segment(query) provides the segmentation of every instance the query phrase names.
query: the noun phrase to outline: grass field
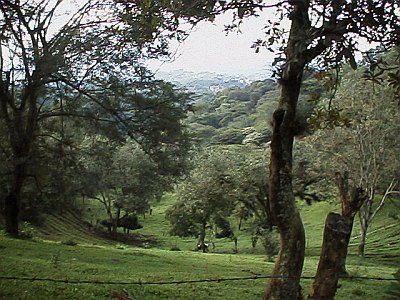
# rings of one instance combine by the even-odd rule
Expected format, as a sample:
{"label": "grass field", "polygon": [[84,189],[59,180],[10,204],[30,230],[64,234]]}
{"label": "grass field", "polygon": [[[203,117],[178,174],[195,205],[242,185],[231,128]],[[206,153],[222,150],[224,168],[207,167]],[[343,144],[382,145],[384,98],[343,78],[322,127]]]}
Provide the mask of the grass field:
{"label": "grass field", "polygon": [[[259,279],[226,281],[222,279],[261,276],[269,275],[274,262],[268,262],[260,245],[252,250],[250,238],[245,229],[239,232],[238,254],[232,253],[233,243],[228,239],[216,240],[216,249],[209,253],[202,253],[191,251],[196,243],[194,239],[182,239],[168,235],[168,224],[163,214],[173,200],[168,194],[153,210],[153,214],[141,219],[144,228],[136,232],[144,237],[150,236],[159,243],[151,245],[145,242],[139,247],[131,246],[99,237],[79,222],[78,216],[70,213],[63,216],[49,216],[42,228],[32,228],[25,223],[25,230],[33,239],[12,239],[0,233],[0,266],[1,276],[36,278],[49,278],[66,282],[57,282],[33,280],[0,279],[0,299],[123,299],[117,295],[127,294],[132,299],[260,299],[267,279]],[[392,274],[400,267],[400,223],[398,219],[387,216],[398,208],[389,205],[378,216],[368,235],[367,255],[364,259],[355,256],[357,240],[352,238],[347,265],[350,275],[355,276],[393,278]],[[324,221],[327,212],[338,209],[334,204],[320,203],[310,206],[299,204],[306,228],[307,240],[307,254],[303,276],[314,276],[317,266]],[[341,279],[336,299],[382,299],[391,282],[387,281],[352,279]],[[196,280],[221,279],[220,281],[176,284],[171,282]],[[310,279],[303,279],[302,284],[306,295],[311,283]],[[85,280],[99,283],[73,283]],[[358,229],[355,225],[354,236],[358,235]],[[182,251],[170,251],[171,247]]]}

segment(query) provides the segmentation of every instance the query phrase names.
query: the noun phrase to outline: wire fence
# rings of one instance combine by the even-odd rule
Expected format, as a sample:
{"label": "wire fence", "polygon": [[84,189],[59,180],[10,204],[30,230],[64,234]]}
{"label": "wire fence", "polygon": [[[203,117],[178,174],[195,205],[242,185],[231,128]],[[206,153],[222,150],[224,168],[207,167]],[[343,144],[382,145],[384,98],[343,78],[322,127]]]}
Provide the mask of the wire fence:
{"label": "wire fence", "polygon": [[[140,281],[142,280],[134,281],[109,281],[87,280],[61,279],[33,277],[0,276],[0,280],[34,281],[42,281],[59,283],[72,284],[88,284],[111,285],[158,285],[181,284],[192,284],[201,283],[235,281],[255,280],[262,279],[302,279],[311,280],[315,278],[315,276],[288,277],[282,276],[269,276],[258,276],[236,277],[225,278],[207,279],[186,280],[158,281]],[[344,276],[338,278],[342,279],[353,280],[363,280],[386,281],[398,281],[398,279],[394,278],[375,277],[355,276]]]}

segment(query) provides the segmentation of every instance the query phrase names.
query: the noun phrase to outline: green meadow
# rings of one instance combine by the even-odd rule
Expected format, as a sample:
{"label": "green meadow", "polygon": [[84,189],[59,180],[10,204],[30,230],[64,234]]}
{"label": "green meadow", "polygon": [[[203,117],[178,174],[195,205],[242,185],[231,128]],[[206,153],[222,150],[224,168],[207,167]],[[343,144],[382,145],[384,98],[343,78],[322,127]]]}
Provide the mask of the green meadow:
{"label": "green meadow", "polygon": [[[173,195],[167,195],[153,210],[152,214],[140,218],[143,228],[134,232],[131,241],[135,241],[135,246],[106,239],[87,227],[76,214],[69,212],[62,216],[48,216],[43,226],[35,228],[29,224],[24,224],[25,239],[16,239],[0,234],[0,267],[2,279],[0,281],[0,299],[175,299],[261,299],[264,287],[267,279],[258,277],[267,276],[273,267],[273,259],[267,259],[260,244],[252,248],[249,234],[246,230],[246,223],[238,234],[238,253],[234,253],[232,240],[226,239],[215,240],[215,248],[206,253],[192,251],[196,244],[196,239],[172,237],[168,233],[169,225],[164,216],[165,211],[173,202]],[[384,280],[362,279],[358,277],[394,278],[393,274],[400,268],[400,221],[393,212],[399,209],[393,204],[389,203],[380,213],[370,229],[365,258],[355,256],[357,246],[358,226],[356,222],[350,244],[347,265],[350,276],[358,278],[341,279],[336,299],[383,299],[395,282]],[[313,276],[316,270],[325,217],[327,213],[339,209],[336,205],[325,202],[311,205],[299,204],[307,234],[307,250],[303,276],[308,277]],[[305,296],[312,280],[306,278],[301,280]],[[94,221],[88,216],[86,221]],[[27,280],[9,279],[13,277]]]}

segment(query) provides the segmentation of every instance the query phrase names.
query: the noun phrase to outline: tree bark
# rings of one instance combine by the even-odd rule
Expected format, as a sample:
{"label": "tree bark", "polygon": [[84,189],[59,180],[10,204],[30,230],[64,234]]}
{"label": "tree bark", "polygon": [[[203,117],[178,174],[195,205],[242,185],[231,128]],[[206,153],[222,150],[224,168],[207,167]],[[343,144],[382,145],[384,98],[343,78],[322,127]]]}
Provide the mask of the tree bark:
{"label": "tree bark", "polygon": [[3,212],[5,220],[5,232],[10,235],[14,236],[18,236],[19,232],[19,214],[21,202],[21,195],[22,189],[25,179],[25,163],[19,163],[14,168],[14,173],[11,185],[11,188],[4,200],[4,212]]}
{"label": "tree bark", "polygon": [[371,221],[372,221],[371,217],[373,213],[372,210],[372,205],[375,192],[371,192],[369,196],[364,202],[359,212],[360,226],[360,238],[358,246],[358,250],[357,255],[363,257],[364,257],[365,253],[365,248],[367,231]]}
{"label": "tree bark", "polygon": [[203,222],[201,226],[201,230],[200,230],[198,242],[196,246],[197,250],[202,250],[203,253],[207,252],[206,251],[205,241],[206,231],[206,222]]}
{"label": "tree bark", "polygon": [[5,226],[6,233],[15,236],[19,235],[19,225],[18,227],[21,198],[21,195],[26,177],[27,168],[30,158],[32,144],[35,137],[35,133],[37,126],[37,116],[38,112],[37,103],[37,96],[39,87],[35,83],[34,77],[36,76],[32,75],[32,83],[25,87],[21,96],[20,104],[8,90],[8,84],[6,84],[0,78],[0,112],[7,130],[8,145],[12,151],[12,165],[10,181],[10,189],[8,193],[5,197],[4,209],[3,213],[6,221]]}
{"label": "tree bark", "polygon": [[10,235],[13,236],[18,236],[19,230],[19,222],[18,218],[19,214],[19,198],[17,194],[11,192],[5,197],[4,208],[4,212],[3,212],[5,219],[5,232]]}
{"label": "tree bark", "polygon": [[272,277],[265,291],[264,299],[302,299],[301,295],[300,278],[303,266],[305,247],[305,239],[304,228],[298,211],[295,202],[291,181],[293,136],[286,134],[282,131],[282,120],[284,112],[277,110],[274,114],[274,133],[271,144],[270,177],[270,194],[269,199],[271,215],[273,223],[277,226],[280,236],[280,250],[279,255],[272,273]]}
{"label": "tree bark", "polygon": [[325,224],[324,235],[320,259],[315,279],[311,288],[308,299],[319,300],[330,300],[334,299],[341,270],[342,264],[346,257],[347,253],[347,238],[350,234],[352,226],[348,219],[338,214],[332,212],[328,214]]}
{"label": "tree bark", "polygon": [[310,26],[308,15],[309,1],[297,1],[291,14],[292,22],[287,46],[285,50],[286,60],[280,80],[281,92],[278,109],[273,113],[273,133],[270,147],[271,147],[268,202],[272,221],[277,228],[280,235],[280,251],[273,270],[271,278],[265,290],[264,300],[291,300],[302,299],[300,280],[304,261],[305,249],[305,236],[303,224],[298,210],[296,206],[292,183],[293,142],[296,130],[296,110],[302,82],[303,71],[306,63],[304,52],[299,51],[298,46],[299,39]]}
{"label": "tree bark", "polygon": [[369,223],[365,220],[361,219],[360,221],[361,225],[361,231],[360,229],[361,234],[360,239],[358,246],[358,250],[357,255],[360,256],[364,257],[365,253],[366,235],[367,235],[368,227]]}
{"label": "tree bark", "polygon": [[341,172],[336,172],[335,176],[336,184],[338,188],[340,197],[341,205],[341,215],[345,218],[347,222],[350,226],[350,230],[345,238],[346,240],[346,254],[341,264],[340,275],[345,276],[349,275],[348,274],[346,269],[347,247],[351,237],[352,231],[355,215],[359,212],[361,207],[366,199],[366,195],[362,188],[354,188],[350,195],[349,188],[349,175],[347,171],[345,171],[342,176]]}
{"label": "tree bark", "polygon": [[[349,184],[348,180],[349,175],[346,170],[343,175],[339,172],[335,172],[335,181],[338,188],[341,206],[341,215],[346,218],[350,226],[350,230],[345,238],[347,246],[349,242],[351,237],[354,220],[355,213],[351,208],[350,203]],[[341,267],[339,271],[340,275],[345,276],[349,275],[346,269],[346,261],[348,249],[346,245],[346,253],[341,263]]]}
{"label": "tree bark", "polygon": [[340,195],[342,209],[341,214],[329,213],[326,220],[323,241],[318,269],[312,286],[309,293],[308,299],[319,300],[328,299],[333,299],[336,292],[339,277],[348,275],[345,267],[349,241],[351,236],[354,219],[356,214],[365,200],[366,194],[362,188],[355,188],[350,196],[349,192],[348,173],[344,172],[343,177],[338,171],[336,174],[336,183],[338,187]]}

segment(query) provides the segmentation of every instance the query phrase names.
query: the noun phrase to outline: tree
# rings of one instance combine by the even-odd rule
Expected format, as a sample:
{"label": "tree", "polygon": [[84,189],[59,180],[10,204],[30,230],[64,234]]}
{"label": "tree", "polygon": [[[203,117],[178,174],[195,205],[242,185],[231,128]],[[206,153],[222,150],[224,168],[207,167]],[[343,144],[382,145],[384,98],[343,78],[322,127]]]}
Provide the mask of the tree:
{"label": "tree", "polygon": [[[147,213],[153,203],[157,202],[165,191],[170,189],[176,178],[175,169],[171,168],[170,173],[166,173],[164,167],[167,162],[162,163],[156,160],[134,141],[128,138],[126,141],[119,142],[98,134],[96,135],[87,135],[81,144],[82,149],[80,159],[84,167],[81,176],[84,188],[82,192],[88,197],[99,201],[103,206],[108,216],[109,220],[107,224],[112,224],[112,233],[116,233],[117,227],[124,215],[134,213],[135,215]],[[183,151],[179,152],[176,148],[177,153],[185,154]]]}
{"label": "tree", "polygon": [[273,133],[271,147],[269,182],[269,204],[272,217],[279,231],[281,243],[280,253],[265,293],[264,299],[301,299],[300,279],[304,258],[305,241],[303,225],[298,211],[296,207],[292,184],[292,161],[293,143],[296,132],[296,113],[305,67],[313,63],[321,68],[335,67],[346,59],[354,69],[357,65],[355,55],[357,48],[357,38],[365,38],[369,43],[376,42],[387,48],[399,43],[400,37],[398,29],[398,14],[399,3],[387,0],[361,1],[334,0],[330,1],[291,0],[272,4],[270,2],[250,1],[208,1],[182,2],[180,6],[167,1],[167,7],[175,9],[177,18],[194,16],[196,20],[210,18],[223,11],[234,9],[238,12],[234,15],[240,19],[256,14],[259,8],[277,7],[282,18],[288,18],[290,22],[290,31],[286,34],[279,29],[280,22],[270,22],[267,31],[269,38],[265,41],[260,41],[255,45],[268,47],[278,42],[282,51],[277,61],[281,61],[279,71],[280,91],[279,106],[273,116]]}
{"label": "tree", "polygon": [[252,218],[257,226],[254,233],[263,226],[268,225],[268,219],[267,210],[264,206],[267,195],[266,168],[264,153],[259,147],[249,146],[232,146],[214,146],[206,148],[196,156],[193,169],[189,177],[178,187],[179,199],[175,205],[168,211],[167,216],[172,225],[171,234],[182,236],[194,236],[199,237],[199,246],[204,245],[206,234],[206,228],[215,228],[221,232],[215,232],[216,237],[234,237],[233,230],[227,218],[235,215],[239,217],[239,224],[244,220]]}
{"label": "tree", "polygon": [[193,236],[198,237],[198,244],[204,252],[205,248],[206,229],[213,226],[216,219],[224,219],[232,213],[235,204],[234,200],[236,196],[235,189],[235,181],[232,175],[232,166],[225,156],[226,150],[216,148],[206,150],[203,154],[199,155],[194,163],[194,168],[190,176],[179,188],[179,200],[167,213],[167,217],[170,221],[172,226],[171,234],[181,236]]}
{"label": "tree", "polygon": [[[357,148],[357,159],[359,168],[356,174],[356,179],[367,191],[368,197],[361,207],[359,214],[361,229],[358,250],[358,255],[364,256],[365,252],[366,237],[368,229],[376,215],[383,206],[387,198],[393,194],[400,193],[396,190],[398,183],[397,178],[399,165],[396,158],[400,150],[398,142],[398,136],[400,116],[396,102],[396,92],[383,84],[388,79],[380,77],[381,82],[377,83],[371,80],[364,80],[363,92],[355,97],[353,109],[362,108],[356,114],[358,121],[353,128],[353,136],[354,144]],[[400,58],[391,61],[391,68],[400,70]],[[365,97],[364,92],[370,91],[369,97]],[[381,75],[387,76],[388,70]],[[397,54],[400,53],[397,47]],[[386,56],[391,55],[388,52]],[[378,202],[377,206],[373,205]]]}
{"label": "tree", "polygon": [[[143,18],[141,11],[135,10],[129,19],[125,17],[123,4],[116,5],[113,1],[88,1],[78,6],[75,15],[67,15],[67,21],[59,18],[64,1],[16,1],[6,0],[0,2],[0,23],[1,33],[0,56],[0,105],[2,141],[2,148],[8,153],[3,157],[8,166],[2,188],[6,232],[12,235],[19,235],[18,221],[20,213],[21,195],[29,175],[28,169],[34,169],[34,157],[33,146],[41,134],[43,123],[50,118],[65,117],[84,118],[104,128],[114,126],[114,132],[131,136],[160,162],[173,163],[175,173],[184,159],[177,152],[188,141],[184,138],[183,129],[179,126],[185,97],[178,97],[182,102],[166,103],[168,98],[163,96],[173,93],[173,87],[158,90],[159,83],[152,86],[147,72],[141,65],[141,60],[145,57],[155,57],[166,54],[165,37],[179,36],[178,32],[172,33],[167,30],[171,23],[167,20],[156,28],[151,26],[151,20]],[[142,105],[150,105],[149,100],[159,96],[165,100],[159,103],[167,111],[159,111],[154,119],[147,115],[150,111],[157,112],[154,107],[141,107],[142,111],[141,117],[147,117],[146,126],[156,126],[156,120],[166,117],[168,124],[165,128],[158,124],[156,128],[146,127],[136,121],[131,107],[124,105],[128,102],[127,97],[117,97],[122,85],[130,87],[128,96],[139,106],[140,92],[152,94]],[[58,20],[63,25],[57,26]]]}
{"label": "tree", "polygon": [[[364,67],[357,71],[347,70],[341,79],[341,83],[336,92],[335,101],[336,110],[340,111],[339,119],[345,120],[345,127],[338,124],[325,124],[329,127],[315,132],[313,145],[316,152],[320,151],[322,160],[330,157],[329,166],[323,166],[325,174],[329,173],[328,169],[345,170],[349,172],[354,185],[364,188],[369,195],[361,207],[359,214],[361,229],[361,234],[359,246],[359,255],[364,255],[365,240],[368,228],[376,215],[383,205],[387,197],[395,193],[396,181],[399,165],[396,158],[399,152],[398,137],[398,129],[399,115],[395,91],[387,84],[388,70],[382,70],[376,73],[381,73],[379,77],[366,76],[371,71]],[[399,62],[395,60],[390,60],[390,69],[396,70]],[[389,57],[397,51],[392,51],[383,55]],[[320,168],[321,164],[314,162]]]}

